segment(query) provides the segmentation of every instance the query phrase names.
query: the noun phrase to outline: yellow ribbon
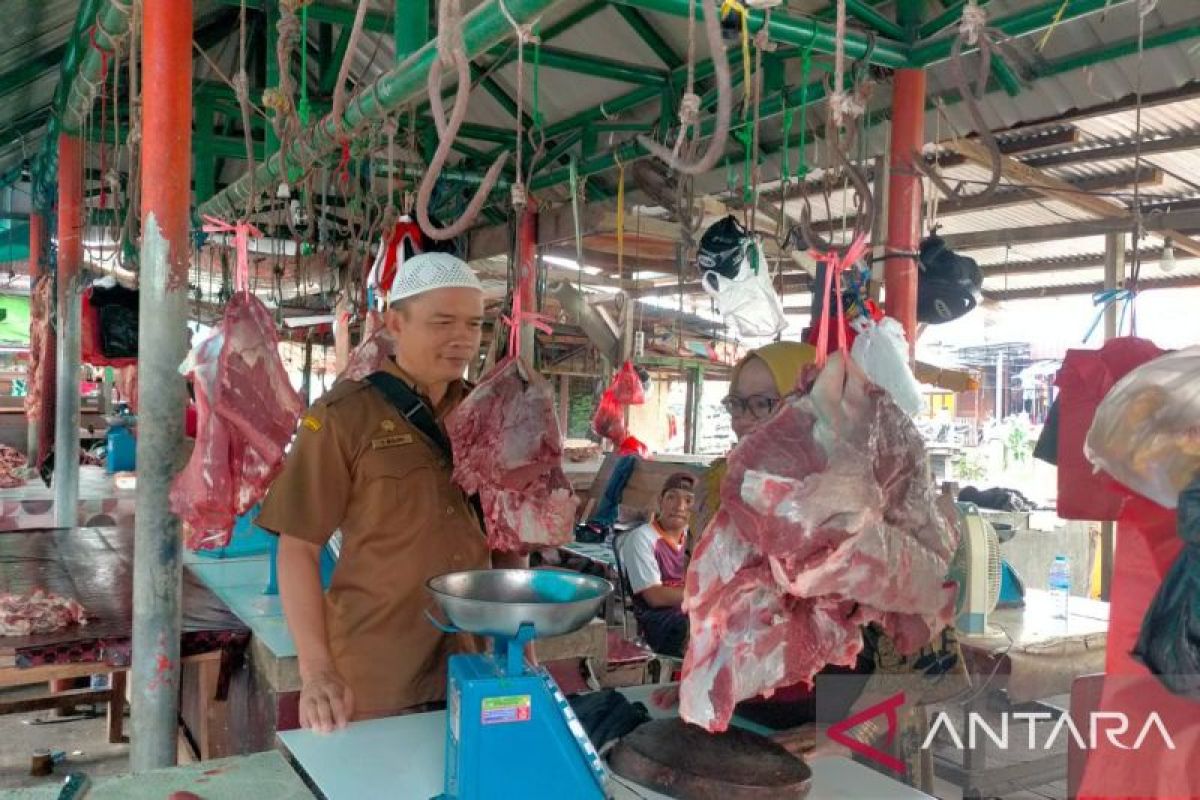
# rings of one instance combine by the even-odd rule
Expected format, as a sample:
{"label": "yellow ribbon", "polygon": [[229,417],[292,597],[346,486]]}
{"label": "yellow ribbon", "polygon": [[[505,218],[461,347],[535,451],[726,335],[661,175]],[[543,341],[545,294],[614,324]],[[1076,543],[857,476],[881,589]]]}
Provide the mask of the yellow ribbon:
{"label": "yellow ribbon", "polygon": [[625,182],[625,165],[618,161],[617,212],[616,224],[617,246],[617,269],[618,279],[623,279],[624,226],[625,212],[624,198]]}
{"label": "yellow ribbon", "polygon": [[743,70],[743,84],[746,88],[743,99],[743,116],[749,115],[751,94],[749,90],[752,69],[751,62],[750,37],[749,32],[748,9],[738,0],[724,0],[720,12],[723,19],[731,13],[738,13],[741,18],[741,35]]}

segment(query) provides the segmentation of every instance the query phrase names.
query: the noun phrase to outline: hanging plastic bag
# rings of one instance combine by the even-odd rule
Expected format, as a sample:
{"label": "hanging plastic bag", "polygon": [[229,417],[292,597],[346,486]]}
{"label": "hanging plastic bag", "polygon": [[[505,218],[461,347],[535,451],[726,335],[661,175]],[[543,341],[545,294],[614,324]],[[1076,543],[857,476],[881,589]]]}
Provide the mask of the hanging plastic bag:
{"label": "hanging plastic bag", "polygon": [[1178,535],[1185,545],[1162,583],[1143,620],[1134,654],[1173,692],[1200,701],[1200,475],[1180,495],[1178,501]]}
{"label": "hanging plastic bag", "polygon": [[645,400],[644,388],[641,377],[631,361],[626,361],[618,371],[609,388],[618,404],[623,405],[639,405],[644,404]]}
{"label": "hanging plastic bag", "polygon": [[627,438],[628,432],[624,420],[623,406],[617,401],[612,389],[606,389],[602,394],[599,403],[591,421],[592,429],[596,435],[602,439],[607,439],[615,444],[619,444]]}
{"label": "hanging plastic bag", "polygon": [[852,358],[863,369],[870,381],[888,391],[897,405],[910,415],[914,415],[922,408],[920,387],[909,365],[907,342],[902,325],[896,319],[886,318],[878,322],[861,316],[852,327],[857,333],[851,351]]}
{"label": "hanging plastic bag", "polygon": [[701,285],[707,293],[715,298],[727,325],[736,331],[740,338],[763,338],[776,336],[786,328],[787,322],[780,297],[773,287],[768,271],[757,265],[765,265],[766,261],[760,244],[755,241],[756,265],[749,264],[750,259],[744,260],[737,279],[730,279],[718,271],[710,270],[703,274]]}
{"label": "hanging plastic bag", "polygon": [[1200,347],[1193,347],[1161,356],[1131,371],[1109,391],[1097,410],[1083,449],[1089,460],[1125,486],[1167,508],[1175,508],[1180,493],[1200,474]]}
{"label": "hanging plastic bag", "polygon": [[1114,384],[1135,368],[1160,356],[1163,352],[1150,341],[1133,337],[1121,337],[1110,341],[1098,350],[1069,350],[1055,380],[1059,393],[1060,410],[1058,439],[1057,514],[1064,519],[1099,521],[1115,521],[1120,513],[1123,498],[1107,489],[1107,478],[1096,473],[1084,452],[1084,443],[1098,407]]}

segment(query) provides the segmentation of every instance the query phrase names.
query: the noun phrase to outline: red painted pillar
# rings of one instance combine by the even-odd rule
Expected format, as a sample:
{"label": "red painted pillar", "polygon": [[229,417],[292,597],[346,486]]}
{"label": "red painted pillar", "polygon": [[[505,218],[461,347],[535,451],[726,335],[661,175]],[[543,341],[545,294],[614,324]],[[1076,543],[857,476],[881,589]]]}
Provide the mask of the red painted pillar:
{"label": "red painted pillar", "polygon": [[180,681],[181,535],[179,519],[169,510],[169,492],[178,464],[177,456],[183,437],[186,391],[178,366],[186,354],[187,277],[190,258],[189,219],[191,173],[193,0],[147,0],[143,4],[142,73],[153,78],[144,82],[142,128],[142,230],[139,291],[138,405],[137,465],[139,478],[134,537],[132,691],[132,731],[131,765],[135,773],[175,764]]}
{"label": "red painted pillar", "polygon": [[30,465],[39,464],[39,425],[44,425],[45,411],[48,407],[45,395],[41,389],[42,369],[45,363],[46,334],[50,328],[46,323],[46,297],[40,293],[37,283],[41,276],[42,245],[44,238],[44,217],[36,210],[31,212],[29,226],[29,249],[28,270],[30,278],[31,303],[30,310],[30,347],[25,406],[27,422],[27,457]]}
{"label": "red painted pillar", "polygon": [[[536,294],[537,260],[536,254],[538,231],[538,214],[535,207],[530,203],[523,211],[518,230],[518,276],[516,289],[519,293],[521,309],[525,312],[538,312]],[[534,358],[535,328],[527,323],[521,323],[521,355],[532,364]]]}
{"label": "red painted pillar", "polygon": [[[922,186],[920,175],[913,165],[913,159],[919,157],[924,140],[926,77],[922,69],[900,69],[894,74],[888,198],[887,254],[907,254],[916,252],[921,238]],[[885,270],[885,308],[887,315],[901,321],[910,344],[910,353],[915,349],[917,302],[917,262],[909,255],[897,255],[887,258]]]}

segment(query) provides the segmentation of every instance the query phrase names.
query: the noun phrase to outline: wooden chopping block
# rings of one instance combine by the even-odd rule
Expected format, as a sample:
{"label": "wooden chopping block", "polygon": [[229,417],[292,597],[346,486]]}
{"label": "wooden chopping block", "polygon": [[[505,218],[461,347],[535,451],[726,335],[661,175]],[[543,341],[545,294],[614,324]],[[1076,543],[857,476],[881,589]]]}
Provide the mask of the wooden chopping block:
{"label": "wooden chopping block", "polygon": [[650,721],[620,740],[610,759],[613,772],[625,779],[680,800],[800,800],[810,792],[812,772],[804,761],[763,736],[736,728],[714,734],[675,718]]}

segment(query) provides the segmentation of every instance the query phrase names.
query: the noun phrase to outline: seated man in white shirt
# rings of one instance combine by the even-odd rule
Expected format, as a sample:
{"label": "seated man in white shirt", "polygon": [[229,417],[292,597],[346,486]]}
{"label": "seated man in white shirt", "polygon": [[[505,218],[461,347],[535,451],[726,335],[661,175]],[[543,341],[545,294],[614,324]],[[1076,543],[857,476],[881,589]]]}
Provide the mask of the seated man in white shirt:
{"label": "seated man in white shirt", "polygon": [[621,561],[634,596],[633,609],[647,643],[658,654],[682,657],[688,637],[688,618],[681,608],[687,559],[685,546],[694,498],[695,477],[687,473],[676,473],[667,478],[660,493],[657,511],[650,522],[623,535],[619,545]]}

